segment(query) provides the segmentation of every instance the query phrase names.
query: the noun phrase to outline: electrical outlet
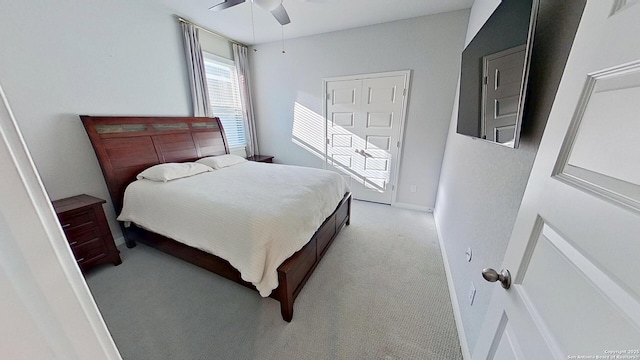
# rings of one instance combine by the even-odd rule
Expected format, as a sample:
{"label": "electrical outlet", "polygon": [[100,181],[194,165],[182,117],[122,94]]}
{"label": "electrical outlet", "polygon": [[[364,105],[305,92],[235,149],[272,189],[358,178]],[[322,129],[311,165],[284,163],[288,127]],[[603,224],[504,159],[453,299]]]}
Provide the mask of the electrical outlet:
{"label": "electrical outlet", "polygon": [[417,186],[415,185],[411,185],[410,188],[410,192],[412,193],[416,193],[417,191]]}
{"label": "electrical outlet", "polygon": [[469,293],[469,300],[470,306],[473,305],[474,300],[476,292],[476,290],[473,283],[472,281]]}

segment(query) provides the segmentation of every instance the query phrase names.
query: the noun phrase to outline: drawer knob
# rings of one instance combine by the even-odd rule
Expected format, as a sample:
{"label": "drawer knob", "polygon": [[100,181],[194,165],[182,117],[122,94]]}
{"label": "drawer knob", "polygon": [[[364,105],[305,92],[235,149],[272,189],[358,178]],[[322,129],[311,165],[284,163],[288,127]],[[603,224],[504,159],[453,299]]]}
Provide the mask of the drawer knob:
{"label": "drawer knob", "polygon": [[67,224],[62,225],[62,228],[66,228],[72,225],[69,223]]}

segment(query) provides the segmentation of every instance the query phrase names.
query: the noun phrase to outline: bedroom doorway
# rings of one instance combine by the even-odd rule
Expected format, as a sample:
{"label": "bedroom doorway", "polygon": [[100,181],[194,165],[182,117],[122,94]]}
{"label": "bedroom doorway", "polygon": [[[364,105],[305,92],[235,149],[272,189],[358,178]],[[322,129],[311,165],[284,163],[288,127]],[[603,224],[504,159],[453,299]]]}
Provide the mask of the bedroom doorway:
{"label": "bedroom doorway", "polygon": [[403,132],[410,77],[410,70],[393,72],[330,78],[323,80],[326,97],[325,108],[326,140],[326,168],[341,173],[350,185],[355,199],[390,204],[394,203],[399,161],[401,154],[401,141]]}
{"label": "bedroom doorway", "polygon": [[640,31],[640,3],[616,4],[612,12],[613,1],[587,1],[528,181],[502,264],[488,263],[482,273],[488,281],[496,282],[483,325],[476,342],[472,359],[525,359],[640,358],[640,263],[637,258],[640,251],[640,149],[640,123],[637,115],[640,110],[640,43],[635,35]]}

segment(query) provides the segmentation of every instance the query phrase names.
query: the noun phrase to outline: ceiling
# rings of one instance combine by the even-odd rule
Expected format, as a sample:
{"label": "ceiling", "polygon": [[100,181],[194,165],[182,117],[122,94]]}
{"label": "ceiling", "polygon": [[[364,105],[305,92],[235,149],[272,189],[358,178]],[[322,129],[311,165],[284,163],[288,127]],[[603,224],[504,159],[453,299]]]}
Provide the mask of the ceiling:
{"label": "ceiling", "polygon": [[158,0],[163,2],[175,14],[236,41],[250,45],[276,41],[280,40],[284,32],[285,39],[293,38],[341,30],[457,10],[470,8],[474,0],[282,0],[291,20],[290,24],[281,26],[270,13],[254,5],[253,10],[255,29],[255,41],[252,29],[252,0],[221,11],[211,11],[207,9],[220,2],[217,0]]}

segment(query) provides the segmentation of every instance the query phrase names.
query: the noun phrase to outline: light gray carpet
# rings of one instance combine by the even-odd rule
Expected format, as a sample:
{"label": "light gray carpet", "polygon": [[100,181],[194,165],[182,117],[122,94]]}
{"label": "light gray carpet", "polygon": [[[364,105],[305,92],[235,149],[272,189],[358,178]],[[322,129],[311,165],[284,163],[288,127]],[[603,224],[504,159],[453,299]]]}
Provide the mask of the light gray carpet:
{"label": "light gray carpet", "polygon": [[296,359],[462,359],[436,233],[432,215],[383,205],[354,201],[351,225],[343,229],[296,300],[293,321],[288,324],[281,319],[279,305],[275,300],[261,298],[257,293],[223,278],[143,245],[131,249],[121,248],[123,264],[119,266],[105,265],[87,274],[87,281],[123,358],[132,360],[153,359]]}

